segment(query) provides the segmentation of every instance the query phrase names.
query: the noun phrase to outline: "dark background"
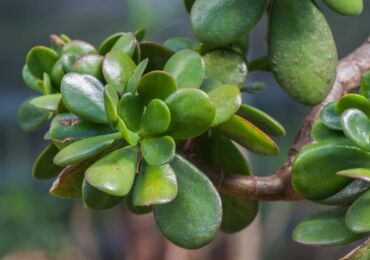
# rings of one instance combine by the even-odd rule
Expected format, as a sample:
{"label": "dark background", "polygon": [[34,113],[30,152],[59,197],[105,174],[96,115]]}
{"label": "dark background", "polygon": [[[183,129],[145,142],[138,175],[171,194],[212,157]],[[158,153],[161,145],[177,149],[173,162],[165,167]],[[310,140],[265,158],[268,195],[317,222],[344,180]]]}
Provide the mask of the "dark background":
{"label": "dark background", "polygon": [[[47,45],[49,33],[65,33],[71,37],[86,40],[98,46],[101,41],[110,34],[120,31],[134,31],[140,28],[146,28],[148,32],[146,39],[155,40],[162,42],[169,37],[180,36],[192,37],[188,16],[180,0],[66,0],[60,1],[30,0],[0,0],[0,208],[0,258],[21,259],[157,259],[221,259],[225,257],[230,259],[335,259],[345,254],[352,246],[316,249],[303,246],[291,241],[290,235],[293,228],[303,218],[321,208],[309,202],[297,202],[293,203],[279,202],[262,204],[260,215],[252,227],[236,235],[230,236],[221,235],[213,244],[197,252],[186,252],[163,242],[152,222],[151,216],[133,217],[122,208],[96,213],[83,208],[80,201],[67,201],[54,198],[48,194],[50,183],[33,180],[31,176],[32,165],[38,154],[46,145],[42,138],[44,131],[41,130],[31,134],[22,132],[16,122],[17,108],[23,100],[34,94],[22,83],[21,70],[28,50],[35,45]],[[263,73],[250,73],[249,80],[261,80],[268,84],[268,89],[264,93],[254,96],[246,95],[243,101],[263,109],[281,121],[288,131],[287,137],[277,141],[281,146],[281,156],[273,158],[252,156],[252,162],[256,175],[267,175],[284,162],[289,147],[305,113],[308,109],[289,100],[269,74]],[[340,57],[344,56],[363,42],[370,33],[370,3],[365,1],[365,9],[361,17],[345,17],[338,15],[322,7],[335,36]],[[266,53],[264,41],[266,23],[264,19],[251,34],[251,46],[248,58],[256,58]]]}

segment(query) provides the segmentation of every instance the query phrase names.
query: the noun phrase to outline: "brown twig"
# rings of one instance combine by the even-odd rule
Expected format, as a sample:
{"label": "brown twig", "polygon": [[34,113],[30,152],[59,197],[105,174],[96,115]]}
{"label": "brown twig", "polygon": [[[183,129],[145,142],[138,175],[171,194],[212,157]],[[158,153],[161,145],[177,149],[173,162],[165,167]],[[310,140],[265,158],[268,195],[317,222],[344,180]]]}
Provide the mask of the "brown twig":
{"label": "brown twig", "polygon": [[318,105],[312,108],[305,118],[301,127],[290,150],[288,159],[284,165],[276,171],[273,175],[265,177],[246,177],[228,174],[226,175],[221,171],[213,169],[204,163],[197,160],[187,154],[186,157],[202,168],[207,168],[206,172],[218,187],[220,191],[230,194],[258,200],[296,200],[301,198],[293,189],[291,185],[291,167],[294,159],[303,146],[311,142],[310,133],[314,122],[318,117],[321,110],[325,105],[333,101],[337,100],[346,93],[359,86],[362,75],[366,72],[370,70],[370,36],[366,42],[352,53],[340,61],[337,67],[337,76],[332,90],[324,101]]}

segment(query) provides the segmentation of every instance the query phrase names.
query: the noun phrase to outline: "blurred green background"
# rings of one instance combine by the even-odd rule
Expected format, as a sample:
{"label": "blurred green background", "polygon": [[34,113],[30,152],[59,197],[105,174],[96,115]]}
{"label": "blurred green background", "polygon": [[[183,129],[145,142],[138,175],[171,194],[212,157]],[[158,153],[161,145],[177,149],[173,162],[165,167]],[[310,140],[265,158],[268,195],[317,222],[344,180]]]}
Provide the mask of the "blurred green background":
{"label": "blurred green background", "polygon": [[[22,132],[16,122],[17,109],[22,101],[33,94],[22,82],[21,71],[28,50],[35,45],[47,45],[49,33],[65,33],[71,37],[85,40],[97,45],[107,36],[118,31],[134,31],[140,28],[147,28],[147,39],[162,42],[169,37],[184,36],[193,38],[188,18],[181,0],[70,0],[56,1],[34,0],[0,0],[0,84],[2,92],[0,98],[0,258],[9,259],[208,259],[337,259],[355,245],[330,248],[309,248],[291,241],[290,236],[292,230],[299,220],[319,210],[318,206],[308,202],[290,202],[262,203],[260,216],[253,226],[245,231],[233,236],[220,235],[211,245],[198,252],[187,252],[164,242],[153,225],[151,216],[133,217],[122,208],[96,213],[83,208],[80,201],[66,201],[52,197],[47,193],[51,182],[40,182],[32,179],[31,174],[32,165],[38,154],[46,145],[42,138],[44,131],[41,130],[31,134]],[[282,140],[276,140],[281,146],[281,156],[273,158],[252,156],[252,164],[257,175],[268,175],[285,161],[288,149],[303,118],[308,109],[291,101],[278,87],[271,75],[264,73],[252,73],[248,79],[267,82],[268,90],[256,96],[244,95],[244,101],[263,109],[282,122],[287,128],[288,136]],[[370,34],[370,3],[365,3],[365,9],[361,17],[345,17],[335,14],[319,3],[328,19],[336,39],[339,54],[341,58],[361,44]],[[265,45],[266,23],[265,18],[251,34],[249,59],[256,58],[266,53]]]}

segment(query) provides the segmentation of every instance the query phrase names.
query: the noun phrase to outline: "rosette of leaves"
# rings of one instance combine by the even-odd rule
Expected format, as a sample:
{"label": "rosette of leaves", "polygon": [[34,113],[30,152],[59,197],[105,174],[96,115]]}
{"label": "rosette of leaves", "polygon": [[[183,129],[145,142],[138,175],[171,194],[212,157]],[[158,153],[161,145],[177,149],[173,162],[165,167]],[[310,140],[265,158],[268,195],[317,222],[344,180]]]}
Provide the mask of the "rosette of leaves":
{"label": "rosette of leaves", "polygon": [[305,198],[321,204],[336,206],[341,208],[319,213],[302,221],[294,230],[293,237],[296,241],[309,245],[332,246],[353,242],[369,235],[370,231],[370,118],[370,73],[366,73],[362,80],[360,94],[346,94],[339,101],[328,104],[321,112],[320,117],[315,123],[311,135],[314,143],[306,146],[298,155],[293,164],[292,184],[296,191]]}
{"label": "rosette of leaves", "polygon": [[183,149],[192,138],[197,145],[192,148],[192,158],[229,173],[247,176],[252,175],[252,171],[240,147],[262,155],[277,155],[279,148],[269,136],[285,136],[285,130],[279,123],[261,110],[242,103],[241,89],[247,77],[246,50],[237,45],[209,48],[185,38],[171,39],[162,44],[142,40],[144,31],[133,33],[117,33],[105,39],[98,49],[87,43],[77,40],[70,40],[65,36],[52,36],[52,48],[36,47],[29,52],[24,70],[24,80],[33,90],[40,91],[43,95],[27,101],[19,110],[19,123],[25,130],[34,130],[51,118],[50,128],[44,138],[52,142],[41,154],[33,167],[33,177],[40,179],[56,178],[49,192],[57,197],[73,199],[82,197],[86,207],[96,210],[108,209],[124,202],[133,213],[144,214],[152,211],[161,232],[174,243],[184,248],[198,248],[210,242],[220,229],[228,233],[240,231],[252,222],[258,212],[258,202],[225,194],[220,194],[202,169],[182,155]]}

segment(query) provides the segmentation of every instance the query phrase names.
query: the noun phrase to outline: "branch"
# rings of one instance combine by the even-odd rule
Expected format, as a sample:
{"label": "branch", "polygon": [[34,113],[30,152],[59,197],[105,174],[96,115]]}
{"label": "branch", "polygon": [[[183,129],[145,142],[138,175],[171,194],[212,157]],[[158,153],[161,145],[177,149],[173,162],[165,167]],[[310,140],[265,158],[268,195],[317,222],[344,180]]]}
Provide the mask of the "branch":
{"label": "branch", "polygon": [[272,176],[262,177],[255,176],[249,177],[227,174],[211,167],[204,162],[199,161],[192,157],[184,155],[202,169],[207,169],[206,172],[221,191],[232,195],[245,197],[258,200],[294,200],[301,199],[299,195],[294,191],[291,185],[291,167],[294,159],[303,146],[311,142],[310,133],[314,122],[318,117],[323,107],[327,104],[338,99],[348,92],[359,86],[362,76],[365,72],[370,70],[370,36],[365,43],[352,53],[340,61],[337,67],[337,76],[332,90],[323,102],[312,108],[305,118],[301,127],[289,152],[289,157],[283,166],[276,171]]}

